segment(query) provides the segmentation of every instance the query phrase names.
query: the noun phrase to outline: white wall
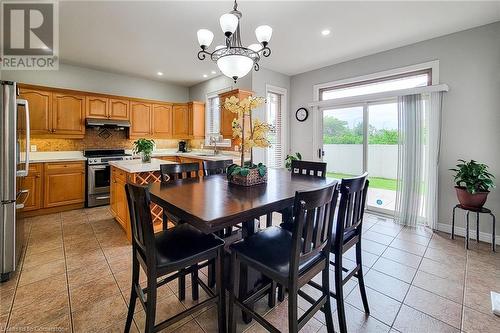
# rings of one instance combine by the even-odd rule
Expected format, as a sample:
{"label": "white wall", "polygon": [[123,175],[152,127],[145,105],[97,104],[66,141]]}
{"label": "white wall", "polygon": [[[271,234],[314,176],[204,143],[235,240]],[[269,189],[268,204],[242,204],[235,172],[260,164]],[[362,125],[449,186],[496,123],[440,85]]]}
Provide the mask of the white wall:
{"label": "white wall", "polygon": [[60,64],[58,71],[2,71],[2,78],[5,80],[10,80],[23,83],[93,92],[125,96],[174,102],[186,102],[189,98],[189,88],[165,82],[152,80],[96,70],[64,64]]}
{"label": "white wall", "polygon": [[[292,151],[300,151],[306,160],[313,158],[312,135],[312,119],[311,115],[304,123],[299,123],[295,120],[293,111],[306,105],[313,100],[312,92],[314,84],[322,83],[359,76],[434,60],[440,60],[440,82],[450,85],[450,91],[444,96],[442,120],[442,140],[439,173],[439,223],[451,224],[451,210],[457,201],[449,168],[453,166],[458,158],[475,159],[489,165],[493,174],[497,176],[497,182],[500,186],[500,21],[492,24],[422,42],[293,76],[291,80],[291,105],[290,110]],[[500,216],[500,187],[490,193],[487,204],[496,214]],[[488,217],[482,217],[481,231],[491,232],[491,225]],[[462,227],[464,222],[461,215],[457,222]]]}

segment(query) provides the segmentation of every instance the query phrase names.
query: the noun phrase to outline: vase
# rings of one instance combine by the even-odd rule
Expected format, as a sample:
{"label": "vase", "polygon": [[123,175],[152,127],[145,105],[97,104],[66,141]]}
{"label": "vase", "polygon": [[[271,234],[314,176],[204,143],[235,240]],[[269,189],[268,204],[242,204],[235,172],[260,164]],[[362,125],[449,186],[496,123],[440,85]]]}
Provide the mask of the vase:
{"label": "vase", "polygon": [[261,176],[257,168],[254,168],[249,170],[249,174],[245,176],[239,175],[240,174],[232,176],[230,177],[229,182],[237,185],[246,186],[252,186],[262,184],[267,182],[267,169],[264,175],[265,176]]}
{"label": "vase", "polygon": [[467,191],[465,187],[455,186],[457,197],[461,205],[465,208],[476,210],[482,208],[486,201],[488,196],[489,192],[479,192],[472,194]]}
{"label": "vase", "polygon": [[140,155],[142,155],[141,158],[143,163],[151,163],[151,155],[149,154],[145,154],[144,152]]}

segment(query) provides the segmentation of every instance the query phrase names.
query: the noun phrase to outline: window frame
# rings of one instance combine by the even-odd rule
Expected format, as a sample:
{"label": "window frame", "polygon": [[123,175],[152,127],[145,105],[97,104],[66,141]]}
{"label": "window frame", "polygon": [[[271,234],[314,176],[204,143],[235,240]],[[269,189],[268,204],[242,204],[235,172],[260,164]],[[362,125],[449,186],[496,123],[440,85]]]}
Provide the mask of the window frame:
{"label": "window frame", "polygon": [[[281,108],[281,127],[282,163],[281,168],[284,167],[284,161],[286,156],[288,152],[289,143],[288,138],[289,138],[288,123],[288,92],[286,88],[284,88],[268,84],[266,84],[266,93],[265,95],[267,99],[268,93],[272,93],[277,94],[281,96],[280,100]],[[265,118],[267,123],[271,123],[268,118],[267,104],[265,107]],[[268,162],[267,159],[268,149],[266,149],[265,161]]]}
{"label": "window frame", "polygon": [[[228,87],[212,92],[206,94],[206,104],[205,102],[206,107],[210,107],[210,99],[218,97],[220,94],[231,90],[231,87]],[[210,122],[208,122],[208,114],[209,114],[206,109],[205,112],[205,120],[206,124],[205,128],[205,132],[204,147],[214,147],[214,145],[210,143],[209,136],[208,137],[209,132],[208,131],[209,126],[206,125]],[[223,139],[223,141],[219,143],[217,143],[217,147],[231,147],[231,139]],[[221,118],[220,109],[220,102],[219,105],[219,134],[220,132],[220,122]]]}

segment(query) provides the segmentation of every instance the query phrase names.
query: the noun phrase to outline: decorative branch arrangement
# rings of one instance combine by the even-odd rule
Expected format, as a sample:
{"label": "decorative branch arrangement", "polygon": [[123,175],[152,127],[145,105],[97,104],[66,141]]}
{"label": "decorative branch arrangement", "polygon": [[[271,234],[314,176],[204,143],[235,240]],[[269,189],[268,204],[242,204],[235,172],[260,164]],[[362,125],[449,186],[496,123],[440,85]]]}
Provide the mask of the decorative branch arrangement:
{"label": "decorative branch arrangement", "polygon": [[[241,140],[241,149],[240,166],[234,165],[228,169],[228,177],[232,177],[238,175],[245,177],[252,174],[256,174],[252,170],[256,171],[260,177],[264,177],[267,173],[267,169],[265,165],[261,163],[254,165],[253,160],[253,147],[266,148],[271,146],[268,136],[269,132],[274,131],[273,126],[258,119],[252,119],[252,111],[265,103],[265,99],[261,97],[253,97],[251,96],[241,100],[234,96],[225,99],[224,107],[231,112],[237,114],[238,117],[232,121],[233,138]],[[250,159],[249,163],[245,163],[245,152],[250,151]],[[248,124],[250,128],[245,128]]]}

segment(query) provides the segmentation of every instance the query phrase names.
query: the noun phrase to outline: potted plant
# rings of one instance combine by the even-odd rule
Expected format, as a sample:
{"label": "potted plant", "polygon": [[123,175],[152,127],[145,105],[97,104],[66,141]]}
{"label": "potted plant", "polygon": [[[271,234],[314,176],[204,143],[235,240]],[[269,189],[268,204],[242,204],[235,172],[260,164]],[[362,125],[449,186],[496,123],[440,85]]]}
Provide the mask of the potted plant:
{"label": "potted plant", "polygon": [[[252,148],[257,147],[266,148],[272,146],[267,138],[268,134],[273,128],[271,125],[263,122],[258,119],[252,119],[252,110],[262,105],[265,101],[262,97],[250,97],[240,100],[234,96],[225,99],[224,107],[231,112],[237,114],[238,118],[233,120],[232,125],[234,139],[239,140],[241,154],[240,161],[240,165],[233,164],[228,169],[227,174],[228,180],[232,183],[245,186],[255,185],[267,182],[267,168],[263,163],[253,164],[253,153]],[[250,161],[245,162],[245,151],[250,152]]]}
{"label": "potted plant", "polygon": [[142,162],[145,163],[150,163],[151,161],[151,155],[154,149],[155,144],[154,140],[150,139],[140,138],[134,142],[134,147],[133,152],[136,154],[141,154]]}
{"label": "potted plant", "polygon": [[290,172],[291,170],[292,161],[297,160],[302,160],[302,157],[300,153],[298,152],[296,152],[295,155],[287,155],[285,159],[285,166]]}
{"label": "potted plant", "polygon": [[487,196],[489,193],[489,189],[495,187],[493,182],[494,176],[488,172],[488,166],[484,164],[478,163],[474,160],[467,162],[465,160],[459,159],[456,168],[450,169],[450,170],[455,172],[454,179],[456,185],[455,187],[458,199],[461,205],[466,208],[477,209],[481,208],[487,200]]}

